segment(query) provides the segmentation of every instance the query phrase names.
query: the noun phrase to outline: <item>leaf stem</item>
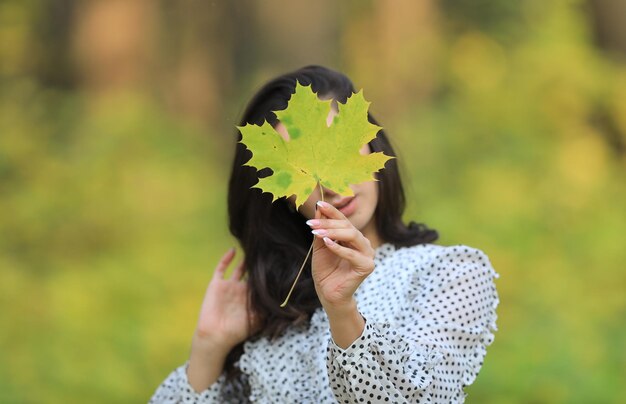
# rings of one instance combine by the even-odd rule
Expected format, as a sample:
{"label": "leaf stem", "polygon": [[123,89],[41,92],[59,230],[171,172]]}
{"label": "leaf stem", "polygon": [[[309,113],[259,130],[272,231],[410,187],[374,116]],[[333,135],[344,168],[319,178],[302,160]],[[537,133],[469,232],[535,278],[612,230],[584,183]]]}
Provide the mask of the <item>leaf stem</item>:
{"label": "leaf stem", "polygon": [[[299,278],[306,263],[311,253],[315,239],[315,236],[314,236],[309,249],[303,263],[302,264],[296,277],[286,298],[282,304],[279,306],[282,308],[286,306],[291,295]],[[318,180],[318,185],[320,189],[321,193],[321,200],[324,201],[324,194],[323,189],[319,181]]]}

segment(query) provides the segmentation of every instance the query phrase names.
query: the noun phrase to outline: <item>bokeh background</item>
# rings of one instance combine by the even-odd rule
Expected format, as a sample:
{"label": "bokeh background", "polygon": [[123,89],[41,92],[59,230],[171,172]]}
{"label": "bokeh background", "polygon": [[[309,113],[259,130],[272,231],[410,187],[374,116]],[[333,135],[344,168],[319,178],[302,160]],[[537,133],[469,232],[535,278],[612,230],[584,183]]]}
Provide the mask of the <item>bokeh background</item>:
{"label": "bokeh background", "polygon": [[477,381],[467,389],[469,403],[605,403],[626,401],[626,237],[626,2],[621,0],[493,0],[209,1],[15,1],[0,1],[0,403],[145,402],[170,371],[186,361],[201,300],[217,260],[235,241],[226,230],[226,187],[235,140],[234,128],[248,98],[266,79],[307,64],[322,64],[346,72],[372,103],[371,110],[388,131],[398,152],[409,197],[407,217],[439,230],[441,245],[466,244],[484,250],[501,276],[496,282],[500,296],[498,331]]}

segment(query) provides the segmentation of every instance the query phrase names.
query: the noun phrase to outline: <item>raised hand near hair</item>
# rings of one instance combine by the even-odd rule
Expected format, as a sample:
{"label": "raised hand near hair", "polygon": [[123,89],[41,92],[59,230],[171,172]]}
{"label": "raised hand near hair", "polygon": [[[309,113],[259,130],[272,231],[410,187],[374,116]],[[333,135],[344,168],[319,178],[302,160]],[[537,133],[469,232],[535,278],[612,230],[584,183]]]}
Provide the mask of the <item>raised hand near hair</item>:
{"label": "raised hand near hair", "polygon": [[353,295],[359,286],[374,270],[374,260],[375,252],[370,242],[341,212],[331,205],[325,202],[318,202],[318,207],[313,220],[308,221],[316,237],[313,247],[312,274],[317,293],[323,306],[331,309],[353,304]]}
{"label": "raised hand near hair", "polygon": [[225,279],[224,275],[235,254],[234,248],[225,253],[216,267],[212,278],[207,288],[201,308],[196,329],[193,337],[191,351],[187,373],[189,382],[194,389],[199,392],[205,389],[215,382],[223,370],[225,359],[230,350],[258,330],[258,322],[255,315],[248,308],[248,284],[243,280],[245,263],[243,261],[237,266],[229,279]]}
{"label": "raised hand near hair", "polygon": [[238,264],[229,279],[225,279],[224,275],[235,254],[234,248],[226,252],[215,269],[212,279],[207,288],[201,308],[196,329],[196,333],[199,338],[207,338],[224,346],[230,348],[245,340],[252,332],[256,331],[255,313],[248,311],[248,284],[243,280],[245,264],[243,260]]}

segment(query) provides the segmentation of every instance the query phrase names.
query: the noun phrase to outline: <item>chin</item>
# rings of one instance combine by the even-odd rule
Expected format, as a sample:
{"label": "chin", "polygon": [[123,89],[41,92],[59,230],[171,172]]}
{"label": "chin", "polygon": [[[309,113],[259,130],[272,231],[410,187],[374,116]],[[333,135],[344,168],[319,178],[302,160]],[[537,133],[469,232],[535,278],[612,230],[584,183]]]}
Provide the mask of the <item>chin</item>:
{"label": "chin", "polygon": [[354,227],[358,229],[360,231],[363,229],[366,223],[363,223],[363,221],[361,218],[358,214],[353,215],[353,216],[350,220]]}

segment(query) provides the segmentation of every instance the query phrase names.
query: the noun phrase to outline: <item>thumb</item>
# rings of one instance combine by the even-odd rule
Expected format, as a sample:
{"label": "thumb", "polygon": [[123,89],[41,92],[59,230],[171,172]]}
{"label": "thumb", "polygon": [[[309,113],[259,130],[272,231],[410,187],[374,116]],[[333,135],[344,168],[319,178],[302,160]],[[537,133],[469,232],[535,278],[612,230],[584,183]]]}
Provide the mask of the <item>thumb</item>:
{"label": "thumb", "polygon": [[315,213],[314,217],[315,219],[319,219],[323,217],[324,216],[321,212],[321,211],[318,206],[316,202],[315,207]]}
{"label": "thumb", "polygon": [[[314,251],[319,249],[325,247],[325,244],[321,238],[314,236],[313,249]],[[318,205],[316,203],[315,208],[314,220],[315,219],[324,219],[327,217],[326,216],[322,214],[320,209]]]}

